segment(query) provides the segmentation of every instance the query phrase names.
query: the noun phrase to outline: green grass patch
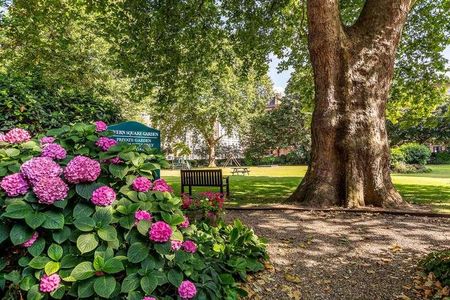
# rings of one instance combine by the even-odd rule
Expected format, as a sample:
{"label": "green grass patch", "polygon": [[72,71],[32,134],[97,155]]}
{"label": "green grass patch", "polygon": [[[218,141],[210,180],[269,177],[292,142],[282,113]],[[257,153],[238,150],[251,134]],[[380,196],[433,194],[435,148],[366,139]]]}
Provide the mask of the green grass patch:
{"label": "green grass patch", "polygon": [[[293,192],[300,182],[306,171],[307,166],[275,166],[273,167],[250,167],[250,176],[231,176],[230,181],[230,186],[231,196],[228,202],[229,205],[244,205],[249,204],[256,205],[281,203]],[[450,213],[450,165],[431,165],[432,172],[420,174],[393,174],[392,176],[395,186],[406,200],[414,204],[429,205],[437,212],[441,212]],[[163,170],[162,175],[174,188],[176,193],[180,194],[180,179],[178,170]],[[193,188],[194,193],[204,191],[213,190],[213,188],[198,188]],[[224,175],[230,175],[231,168],[224,168]]]}

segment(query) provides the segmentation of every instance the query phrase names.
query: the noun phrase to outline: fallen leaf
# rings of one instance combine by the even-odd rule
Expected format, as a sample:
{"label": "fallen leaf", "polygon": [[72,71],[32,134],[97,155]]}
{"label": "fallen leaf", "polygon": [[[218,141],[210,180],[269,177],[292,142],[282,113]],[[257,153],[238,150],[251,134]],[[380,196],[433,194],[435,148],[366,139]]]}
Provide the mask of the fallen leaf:
{"label": "fallen leaf", "polygon": [[300,283],[301,281],[300,277],[294,274],[290,274],[286,273],[284,276],[285,280],[286,280],[293,283]]}

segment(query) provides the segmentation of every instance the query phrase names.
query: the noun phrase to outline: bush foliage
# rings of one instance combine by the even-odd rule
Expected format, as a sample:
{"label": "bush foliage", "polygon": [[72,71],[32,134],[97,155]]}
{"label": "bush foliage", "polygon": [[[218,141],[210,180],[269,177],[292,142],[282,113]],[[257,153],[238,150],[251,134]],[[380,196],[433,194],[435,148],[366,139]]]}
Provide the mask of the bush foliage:
{"label": "bush foliage", "polygon": [[445,286],[450,286],[450,250],[443,250],[445,251],[434,252],[429,254],[421,263],[422,267],[424,268],[427,273],[432,272],[441,283]]}
{"label": "bush foliage", "polygon": [[[265,245],[251,230],[238,221],[226,226],[221,220],[214,227],[203,222],[190,224],[182,208],[183,201],[171,194],[171,188],[162,180],[152,180],[154,171],[165,164],[164,157],[147,148],[138,151],[136,146],[114,142],[100,126],[77,124],[47,131],[47,135],[53,138],[30,139],[27,133],[19,130],[0,137],[0,176],[2,177],[0,195],[0,243],[3,250],[0,260],[0,288],[5,299],[69,299],[73,298],[146,299],[235,299],[246,292],[238,288],[237,280],[245,278],[246,273],[263,269],[262,259],[266,258]],[[83,169],[84,164],[90,167]]]}
{"label": "bush foliage", "polygon": [[57,128],[64,124],[73,124],[77,122],[92,122],[99,119],[103,119],[109,123],[117,122],[120,118],[120,111],[114,105],[98,98],[92,93],[85,91],[84,92],[60,88],[56,88],[52,89],[42,83],[39,76],[18,76],[7,73],[0,72],[0,132],[13,127],[19,127],[27,129],[34,133],[43,132],[48,129],[53,128]]}

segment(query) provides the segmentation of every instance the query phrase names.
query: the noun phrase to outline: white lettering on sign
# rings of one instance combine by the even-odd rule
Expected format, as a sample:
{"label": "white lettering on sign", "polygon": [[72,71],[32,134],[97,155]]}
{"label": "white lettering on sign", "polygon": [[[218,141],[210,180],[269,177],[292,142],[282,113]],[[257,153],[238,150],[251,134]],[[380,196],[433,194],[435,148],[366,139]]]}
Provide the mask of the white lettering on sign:
{"label": "white lettering on sign", "polygon": [[111,130],[117,135],[118,135],[130,137],[138,137],[142,136],[147,137],[157,137],[159,136],[157,132],[150,132],[136,131],[118,130]]}

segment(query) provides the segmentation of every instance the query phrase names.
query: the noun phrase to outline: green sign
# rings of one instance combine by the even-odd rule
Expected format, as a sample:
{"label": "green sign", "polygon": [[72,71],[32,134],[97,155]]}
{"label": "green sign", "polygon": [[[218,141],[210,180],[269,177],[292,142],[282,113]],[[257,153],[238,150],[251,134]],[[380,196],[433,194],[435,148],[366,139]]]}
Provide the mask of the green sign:
{"label": "green sign", "polygon": [[160,149],[161,145],[160,138],[160,131],[147,126],[141,123],[133,121],[129,121],[114,125],[108,126],[108,130],[110,130],[114,132],[113,138],[119,142],[126,142],[130,144],[147,145],[152,148]]}

